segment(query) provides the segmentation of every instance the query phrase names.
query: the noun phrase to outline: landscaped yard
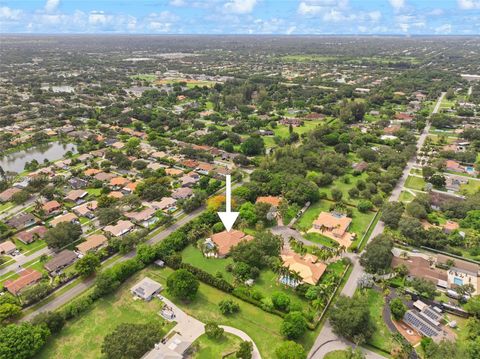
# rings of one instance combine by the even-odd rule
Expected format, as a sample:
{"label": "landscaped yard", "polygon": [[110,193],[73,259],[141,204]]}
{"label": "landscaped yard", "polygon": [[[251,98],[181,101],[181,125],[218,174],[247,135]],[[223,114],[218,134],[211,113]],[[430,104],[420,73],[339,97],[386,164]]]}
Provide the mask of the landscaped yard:
{"label": "landscaped yard", "polygon": [[[273,345],[271,343],[280,343],[283,338],[280,333],[280,328],[282,321],[281,317],[266,312],[254,306],[228,294],[210,286],[201,283],[197,297],[192,303],[183,303],[177,300],[174,300],[176,304],[189,314],[204,322],[213,321],[223,325],[228,325],[240,329],[245,332],[253,339],[264,358],[275,358],[274,354],[277,344]],[[225,316],[221,314],[218,308],[218,303],[224,299],[232,299],[240,305],[240,313],[230,316]],[[166,279],[172,271],[170,268],[160,269],[146,269],[143,273],[165,285]],[[320,328],[315,331],[307,331],[300,342],[308,350],[312,346]],[[171,298],[168,293],[162,292],[166,297]]]}
{"label": "landscaped yard", "polygon": [[39,239],[29,244],[25,244],[19,240],[14,238],[14,242],[16,246],[24,255],[28,256],[41,249],[47,246],[46,242],[42,240]]}
{"label": "landscaped yard", "polygon": [[[325,120],[305,120],[303,126],[295,127],[293,127],[293,131],[299,134],[300,135],[304,133],[308,132],[312,130],[324,121]],[[274,129],[273,130],[275,134],[275,135],[281,137],[285,138],[289,136],[289,126],[285,125],[279,125]]]}
{"label": "landscaped yard", "polygon": [[322,235],[321,234],[312,232],[313,233],[305,233],[304,238],[312,242],[317,243],[330,248],[334,248],[339,246],[339,243],[335,241],[334,240]]}
{"label": "landscaped yard", "polygon": [[[115,329],[118,324],[125,323],[145,323],[152,320],[163,322],[163,319],[157,314],[162,306],[162,302],[156,298],[150,302],[135,301],[129,291],[130,287],[146,274],[140,274],[126,282],[116,294],[98,300],[93,306],[92,309],[81,315],[81,317],[69,323],[62,329],[61,333],[55,335],[37,357],[39,359],[61,359],[68,358],[72,359],[95,358],[101,358],[101,347],[104,337]],[[168,324],[166,330],[173,324]]]}
{"label": "landscaped yard", "polygon": [[[320,200],[319,202],[315,203],[309,207],[298,221],[296,225],[296,228],[304,232],[308,231],[312,226],[313,221],[315,220],[322,211],[329,212],[330,207],[334,202],[324,200]],[[352,210],[352,222],[348,230],[350,232],[356,233],[356,240],[352,243],[358,243],[369,228],[369,224],[375,216],[375,212],[360,213],[355,207],[350,207]],[[325,245],[330,245],[324,238],[313,237],[307,238]]]}
{"label": "landscaped yard", "polygon": [[407,191],[402,191],[400,195],[399,200],[401,202],[411,202],[415,197],[414,195]]}
{"label": "landscaped yard", "polygon": [[372,289],[368,289],[365,293],[368,299],[368,303],[370,311],[371,318],[375,325],[375,331],[371,338],[366,343],[387,352],[390,353],[392,344],[392,337],[391,333],[385,323],[382,316],[382,312],[385,302],[382,293]]}
{"label": "landscaped yard", "polygon": [[231,273],[226,271],[225,268],[227,265],[233,263],[233,260],[230,258],[221,259],[217,258],[208,258],[204,256],[200,250],[192,245],[190,245],[182,251],[182,258],[183,262],[188,263],[205,271],[213,275],[214,275],[218,272],[222,273],[224,279],[231,283],[233,282],[233,277]]}
{"label": "landscaped yard", "polygon": [[472,195],[476,193],[480,190],[480,180],[476,180],[470,179],[468,183],[460,186],[460,191],[463,194],[468,194]]}
{"label": "landscaped yard", "polygon": [[193,355],[193,359],[203,359],[222,358],[226,355],[233,353],[237,350],[242,340],[238,337],[231,334],[225,333],[223,337],[218,340],[209,338],[204,334],[194,342],[194,346],[198,346],[197,351]]}
{"label": "landscaped yard", "polygon": [[422,177],[412,176],[408,176],[408,177],[405,183],[405,187],[407,187],[416,190],[423,191],[426,183]]}

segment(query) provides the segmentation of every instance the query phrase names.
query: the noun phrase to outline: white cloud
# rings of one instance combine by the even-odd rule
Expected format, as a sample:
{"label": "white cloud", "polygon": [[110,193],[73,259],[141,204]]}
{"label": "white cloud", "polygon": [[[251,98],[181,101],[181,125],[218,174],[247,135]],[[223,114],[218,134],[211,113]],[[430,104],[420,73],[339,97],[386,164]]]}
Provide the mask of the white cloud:
{"label": "white cloud", "polygon": [[389,0],[390,5],[397,11],[401,9],[405,6],[405,0]]}
{"label": "white cloud", "polygon": [[22,11],[17,9],[13,9],[5,6],[1,7],[0,8],[0,18],[1,20],[10,21],[15,21],[20,19],[22,15]]}
{"label": "white cloud", "polygon": [[171,0],[169,3],[170,5],[179,7],[184,6],[186,5],[186,1],[184,0]]}
{"label": "white cloud", "polygon": [[159,13],[150,13],[145,20],[147,24],[148,29],[154,32],[161,33],[167,33],[172,32],[174,26],[176,22],[179,18],[174,14],[168,11],[163,11]]}
{"label": "white cloud", "polygon": [[457,0],[459,8],[463,10],[467,10],[480,9],[480,1],[476,0]]}
{"label": "white cloud", "polygon": [[323,9],[323,7],[316,5],[310,5],[304,2],[301,2],[299,5],[298,10],[297,10],[299,14],[304,15],[314,15],[320,13]]}
{"label": "white cloud", "polygon": [[381,19],[382,15],[383,14],[379,11],[373,11],[368,13],[369,18],[373,21],[379,21]]}
{"label": "white cloud", "polygon": [[444,10],[439,8],[435,9],[434,9],[428,13],[429,15],[436,16],[440,16],[444,14]]}
{"label": "white cloud", "polygon": [[452,31],[452,25],[450,24],[445,24],[435,28],[435,33],[437,34],[446,35],[451,33]]}
{"label": "white cloud", "polygon": [[56,11],[60,3],[60,0],[46,0],[46,2],[44,8],[47,13],[50,13]]}
{"label": "white cloud", "polygon": [[286,31],[285,33],[288,35],[292,34],[296,29],[296,26],[290,26]]}
{"label": "white cloud", "polygon": [[247,14],[252,12],[257,2],[257,0],[233,0],[224,4],[224,8],[226,12],[230,13],[241,14]]}
{"label": "white cloud", "polygon": [[91,25],[96,26],[102,25],[106,25],[113,18],[109,15],[107,15],[102,11],[91,11],[88,17],[88,21]]}

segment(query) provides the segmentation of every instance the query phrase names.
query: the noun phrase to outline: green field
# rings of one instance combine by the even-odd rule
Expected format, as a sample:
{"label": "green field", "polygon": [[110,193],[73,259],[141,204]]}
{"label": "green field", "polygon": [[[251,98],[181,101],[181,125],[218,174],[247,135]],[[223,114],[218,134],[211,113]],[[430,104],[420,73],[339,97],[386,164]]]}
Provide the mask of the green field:
{"label": "green field", "polygon": [[415,190],[422,191],[424,190],[426,183],[422,177],[412,176],[408,176],[408,177],[405,183],[405,187],[407,187]]}
{"label": "green field", "polygon": [[150,82],[156,81],[157,77],[155,74],[138,74],[136,75],[130,76],[130,78],[137,80],[145,81]]}
{"label": "green field", "polygon": [[196,349],[196,351],[193,355],[193,359],[203,359],[222,358],[226,355],[233,353],[237,350],[242,340],[239,338],[231,334],[225,333],[223,337],[219,339],[212,339],[208,338],[205,334],[200,337],[195,341],[193,345]]}
{"label": "green field", "polygon": [[[182,258],[183,262],[191,264],[215,276],[217,272],[222,273],[224,279],[230,283],[234,283],[234,278],[232,274],[226,271],[225,267],[234,261],[230,258],[221,259],[213,258],[207,258],[196,248],[190,245],[182,253]],[[270,297],[274,291],[282,291],[290,297],[291,303],[296,303],[305,308],[308,304],[299,297],[288,287],[286,288],[278,282],[278,275],[270,270],[263,270],[255,281],[255,283],[252,287],[253,290],[257,290],[265,297]]]}
{"label": "green field", "polygon": [[338,351],[333,351],[326,354],[324,358],[325,359],[349,359],[348,352],[344,350],[336,350]]}
{"label": "green field", "polygon": [[460,193],[472,195],[480,191],[480,180],[475,180],[471,179],[467,184],[461,185],[460,189]]}
{"label": "green field", "polygon": [[[89,311],[83,314],[77,319],[70,322],[64,327],[60,333],[51,338],[45,347],[36,358],[54,359],[55,358],[61,359],[66,358],[74,359],[91,358],[101,358],[101,347],[104,337],[115,329],[118,324],[125,323],[144,323],[153,320],[164,323],[163,319],[156,313],[162,308],[162,302],[158,300],[152,300],[151,302],[135,301],[129,291],[130,287],[144,275],[140,275],[132,278],[124,284],[118,292],[113,295],[98,300]],[[166,331],[172,325],[170,324],[166,327]]]}
{"label": "green field", "polygon": [[[305,120],[303,126],[295,127],[293,127],[293,131],[299,134],[300,135],[304,133],[308,132],[312,130],[320,124],[324,122],[324,120]],[[285,125],[279,125],[273,130],[275,134],[275,135],[281,137],[285,138],[289,136],[289,126]]]}
{"label": "green field", "polygon": [[[248,334],[256,344],[264,358],[274,358],[274,353],[276,346],[271,343],[279,343],[282,339],[280,332],[280,328],[282,321],[281,317],[265,312],[254,306],[228,294],[210,286],[201,283],[197,297],[193,302],[187,304],[177,300],[174,302],[187,313],[204,322],[213,321],[222,325],[228,325],[240,329]],[[231,316],[225,316],[220,313],[218,307],[218,303],[224,299],[232,299],[240,305],[240,312]],[[165,285],[167,276],[173,271],[167,267],[166,269],[147,269],[143,273]],[[307,331],[300,342],[308,350],[313,344],[320,328],[315,331]],[[162,293],[171,299],[167,292]]]}
{"label": "green field", "polygon": [[205,271],[213,275],[214,275],[218,272],[222,273],[224,279],[231,283],[233,282],[233,275],[225,270],[225,267],[229,264],[233,263],[233,259],[229,258],[222,259],[218,258],[209,258],[205,257],[199,249],[191,245],[190,245],[182,251],[182,258],[183,262],[188,263]]}
{"label": "green field", "polygon": [[414,195],[407,191],[402,191],[400,195],[399,200],[401,202],[411,202],[415,197]]}
{"label": "green field", "polygon": [[371,318],[375,325],[375,331],[372,336],[366,343],[389,353],[391,351],[392,343],[392,337],[391,333],[385,323],[382,316],[382,312],[385,302],[382,293],[372,289],[368,289],[363,295],[366,294],[367,295]]}
{"label": "green field", "polygon": [[330,248],[334,248],[339,246],[338,242],[334,241],[334,240],[322,235],[318,233],[312,233],[305,233],[304,238],[310,241]]}
{"label": "green field", "polygon": [[45,241],[39,239],[29,244],[25,244],[19,240],[14,238],[14,242],[16,246],[21,252],[27,256],[41,249],[46,247],[47,245]]}

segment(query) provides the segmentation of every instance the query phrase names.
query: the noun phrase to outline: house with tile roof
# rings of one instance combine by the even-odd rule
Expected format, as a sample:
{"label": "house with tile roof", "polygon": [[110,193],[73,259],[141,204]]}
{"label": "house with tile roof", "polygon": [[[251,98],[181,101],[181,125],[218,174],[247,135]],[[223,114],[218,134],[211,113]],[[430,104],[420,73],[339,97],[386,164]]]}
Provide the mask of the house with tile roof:
{"label": "house with tile roof", "polygon": [[205,244],[208,251],[204,254],[208,256],[214,256],[219,258],[223,258],[229,254],[231,249],[238,244],[243,241],[248,241],[253,240],[253,237],[244,233],[241,231],[232,229],[230,232],[224,231],[214,234],[209,238],[205,239]]}

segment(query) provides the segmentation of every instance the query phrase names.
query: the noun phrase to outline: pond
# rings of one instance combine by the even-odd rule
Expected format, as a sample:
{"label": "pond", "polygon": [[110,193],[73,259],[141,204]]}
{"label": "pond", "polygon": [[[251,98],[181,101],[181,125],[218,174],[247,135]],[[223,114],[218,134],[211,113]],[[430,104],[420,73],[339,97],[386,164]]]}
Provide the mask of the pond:
{"label": "pond", "polygon": [[39,163],[43,163],[46,158],[50,161],[55,161],[63,158],[66,152],[70,151],[73,153],[77,153],[76,144],[65,144],[57,141],[33,147],[1,157],[0,158],[0,165],[4,171],[11,171],[19,173],[23,171],[26,163],[36,159]]}

